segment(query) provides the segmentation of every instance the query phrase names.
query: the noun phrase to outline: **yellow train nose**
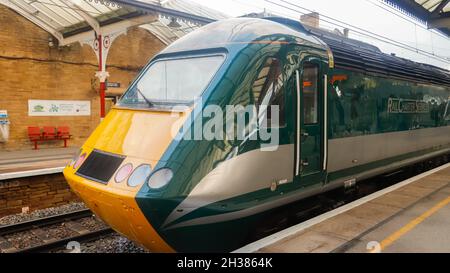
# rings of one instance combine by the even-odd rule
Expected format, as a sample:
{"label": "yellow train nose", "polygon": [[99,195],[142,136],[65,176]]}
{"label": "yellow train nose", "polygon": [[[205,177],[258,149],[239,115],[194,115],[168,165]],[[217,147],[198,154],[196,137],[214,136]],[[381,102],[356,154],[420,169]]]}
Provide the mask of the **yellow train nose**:
{"label": "yellow train nose", "polygon": [[159,235],[156,231],[149,223],[141,211],[135,200],[135,195],[137,191],[131,191],[123,188],[106,185],[85,179],[75,174],[72,168],[68,167],[64,171],[64,175],[72,189],[85,203],[94,213],[109,225],[116,231],[122,234],[133,241],[138,242],[148,249],[153,252],[175,252]]}
{"label": "yellow train nose", "polygon": [[[174,114],[170,112],[144,111],[121,109],[113,109],[93,133],[82,147],[83,158],[88,161],[94,150],[101,154],[112,154],[114,158],[127,158],[122,161],[112,160],[111,163],[118,163],[118,170],[126,164],[131,164],[134,171],[140,165],[147,164],[154,168],[170,144],[173,140],[173,132],[177,132],[189,116],[191,110]],[[118,184],[106,174],[105,180],[99,179],[105,183],[99,183],[87,178],[95,177],[108,169],[116,174],[117,170],[100,157],[99,164],[90,165],[91,175],[77,175],[75,169],[70,165],[63,171],[66,179],[73,190],[86,204],[93,212],[118,232],[154,252],[175,252],[172,248],[166,243],[151,225],[140,209],[135,199],[140,187],[139,185],[128,185],[125,180]],[[79,170],[83,164],[83,159],[75,168]]]}

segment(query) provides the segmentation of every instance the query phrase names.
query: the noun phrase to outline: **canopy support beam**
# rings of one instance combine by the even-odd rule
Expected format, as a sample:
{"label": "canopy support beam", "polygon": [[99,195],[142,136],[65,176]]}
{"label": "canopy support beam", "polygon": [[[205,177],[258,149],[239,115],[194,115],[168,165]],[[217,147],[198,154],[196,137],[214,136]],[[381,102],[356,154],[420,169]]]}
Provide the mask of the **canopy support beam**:
{"label": "canopy support beam", "polygon": [[443,0],[438,6],[432,13],[432,16],[437,15],[441,14],[440,13],[449,2],[450,4],[450,0]]}

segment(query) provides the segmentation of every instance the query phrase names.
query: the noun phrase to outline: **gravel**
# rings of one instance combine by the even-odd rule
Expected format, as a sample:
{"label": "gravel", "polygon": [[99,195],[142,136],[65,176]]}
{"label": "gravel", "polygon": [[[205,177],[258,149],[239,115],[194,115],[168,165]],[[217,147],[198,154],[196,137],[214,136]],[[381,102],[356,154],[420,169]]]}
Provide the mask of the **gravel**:
{"label": "gravel", "polygon": [[6,216],[0,219],[0,226],[9,225],[18,223],[47,217],[75,211],[79,210],[86,209],[86,207],[82,202],[77,202],[61,206],[48,208],[34,211],[29,213],[23,213]]}
{"label": "gravel", "polygon": [[98,218],[97,217],[94,217],[90,218],[85,218],[77,220],[76,222],[80,224],[80,225],[88,230],[99,230],[103,228],[106,228],[107,226],[105,223]]}
{"label": "gravel", "polygon": [[[117,234],[113,234],[91,242],[81,244],[80,249],[81,253],[149,253],[148,251],[140,247],[133,242]],[[71,250],[60,250],[54,252],[71,252]]]}
{"label": "gravel", "polygon": [[[27,231],[22,233],[21,232],[18,236],[17,234],[9,235],[5,236],[5,239],[14,247],[18,249],[20,249],[25,248],[31,246],[38,245],[43,241],[31,231]],[[2,253],[2,250],[0,250],[0,253]]]}
{"label": "gravel", "polygon": [[60,239],[69,238],[80,234],[77,232],[66,228],[65,229],[63,225],[58,225],[54,226],[41,228],[42,232],[44,233],[47,240],[56,239]]}
{"label": "gravel", "polygon": [[[118,234],[112,234],[91,242],[81,244],[81,253],[148,253],[148,251],[122,236]],[[37,231],[29,231],[4,237],[16,248],[23,248],[42,243],[42,239],[59,238],[76,235],[77,233],[58,225],[41,229],[40,234],[36,234]],[[6,216],[0,219],[0,227],[3,226],[48,217],[79,210],[86,209],[86,206],[82,203],[77,202],[57,207],[48,208],[27,213],[23,213]],[[74,221],[89,230],[93,230],[106,227],[106,225],[94,216],[93,218],[86,218]],[[71,252],[71,250],[64,250],[54,251],[57,252]]]}

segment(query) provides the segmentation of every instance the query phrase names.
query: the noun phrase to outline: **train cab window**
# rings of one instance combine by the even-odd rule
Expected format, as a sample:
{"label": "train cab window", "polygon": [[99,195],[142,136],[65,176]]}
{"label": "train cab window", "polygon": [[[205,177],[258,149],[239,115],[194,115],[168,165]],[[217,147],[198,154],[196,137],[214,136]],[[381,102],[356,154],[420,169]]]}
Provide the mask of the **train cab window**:
{"label": "train cab window", "polygon": [[157,61],[148,67],[142,75],[137,81],[125,94],[120,101],[120,105],[150,107],[154,105],[175,104],[188,104],[200,97],[222,64],[225,57],[222,55],[206,56],[164,60]]}
{"label": "train cab window", "polygon": [[[253,84],[252,89],[255,103],[257,108],[258,118],[258,123],[264,127],[284,127],[286,123],[285,114],[285,106],[284,83],[281,62],[275,58],[268,58],[259,73],[257,78]],[[272,106],[278,106],[279,111],[278,116],[278,121],[273,120]]]}
{"label": "train cab window", "polygon": [[302,79],[303,87],[303,99],[302,97],[304,112],[303,110],[304,120],[304,124],[314,124],[318,123],[318,83],[319,69],[317,65],[309,63],[304,64],[303,81]]}

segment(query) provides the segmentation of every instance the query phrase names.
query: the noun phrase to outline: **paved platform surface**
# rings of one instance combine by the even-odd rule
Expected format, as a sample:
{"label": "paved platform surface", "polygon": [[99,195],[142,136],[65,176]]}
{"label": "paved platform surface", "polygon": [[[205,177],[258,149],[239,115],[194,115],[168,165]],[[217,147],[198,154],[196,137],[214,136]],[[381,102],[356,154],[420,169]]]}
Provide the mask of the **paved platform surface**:
{"label": "paved platform surface", "polygon": [[268,237],[236,251],[238,252],[283,253],[322,253],[333,252],[340,253],[344,252],[369,253],[385,252],[390,253],[406,253],[417,252],[421,253],[434,252],[450,253],[450,164],[441,167],[416,177],[409,179],[391,187],[315,218]]}
{"label": "paved platform surface", "polygon": [[15,173],[20,173],[22,172],[32,174],[34,170],[39,170],[64,167],[73,157],[79,149],[78,147],[70,147],[66,148],[44,149],[36,150],[14,151],[10,152],[0,151],[0,180],[8,174]]}

